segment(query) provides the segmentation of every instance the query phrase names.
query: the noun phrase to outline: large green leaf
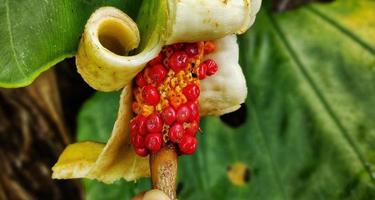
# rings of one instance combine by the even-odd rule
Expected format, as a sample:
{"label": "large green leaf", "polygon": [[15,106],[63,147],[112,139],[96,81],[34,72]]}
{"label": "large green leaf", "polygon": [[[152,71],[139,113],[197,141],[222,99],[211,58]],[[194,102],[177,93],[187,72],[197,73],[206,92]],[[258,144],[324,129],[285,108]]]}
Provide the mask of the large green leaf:
{"label": "large green leaf", "polygon": [[[347,0],[325,5],[315,4],[282,14],[272,14],[265,10],[261,11],[253,29],[239,39],[241,51],[241,64],[248,80],[249,94],[246,104],[248,117],[240,128],[231,128],[215,117],[206,118],[201,125],[205,134],[199,137],[199,149],[195,155],[181,157],[179,168],[180,199],[375,199],[375,70],[375,18],[373,12],[375,5],[374,1]],[[105,130],[109,133],[116,113],[115,103],[118,98],[118,93],[106,94],[98,93],[83,108],[79,118],[79,134],[81,139],[105,140],[107,136],[94,135]],[[88,199],[94,199],[104,191],[108,195],[106,199],[118,199],[118,194],[130,196],[147,187],[146,180],[142,180],[140,188],[132,183],[119,182],[123,190],[123,194],[118,190],[118,186],[104,186],[96,182],[86,181]],[[232,184],[227,177],[227,166],[239,161],[245,163],[252,173],[249,183],[242,188]]]}
{"label": "large green leaf", "polygon": [[114,6],[121,9],[134,18],[137,13],[141,1],[123,0],[61,0],[57,1],[49,0],[38,1],[22,0],[0,0],[0,83],[0,87],[18,87],[30,84],[39,74],[65,58],[74,56],[82,32],[85,24],[91,13],[97,8],[103,6]]}

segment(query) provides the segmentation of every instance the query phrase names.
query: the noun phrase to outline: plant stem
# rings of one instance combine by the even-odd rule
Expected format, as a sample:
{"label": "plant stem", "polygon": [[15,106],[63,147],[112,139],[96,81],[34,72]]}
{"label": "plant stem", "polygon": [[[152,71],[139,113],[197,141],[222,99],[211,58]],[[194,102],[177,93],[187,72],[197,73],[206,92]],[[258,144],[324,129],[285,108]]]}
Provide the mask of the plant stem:
{"label": "plant stem", "polygon": [[159,152],[151,154],[150,159],[151,178],[152,184],[153,189],[158,189],[162,191],[167,195],[168,195],[171,200],[176,200],[176,183],[177,179],[178,157],[175,146],[171,144],[168,144],[162,148]]}

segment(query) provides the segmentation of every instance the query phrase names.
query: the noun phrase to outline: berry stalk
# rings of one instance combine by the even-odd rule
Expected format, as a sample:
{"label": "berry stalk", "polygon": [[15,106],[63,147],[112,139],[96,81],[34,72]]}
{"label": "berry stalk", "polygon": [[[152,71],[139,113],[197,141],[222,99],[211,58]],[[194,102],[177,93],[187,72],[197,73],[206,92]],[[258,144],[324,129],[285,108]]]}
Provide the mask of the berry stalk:
{"label": "berry stalk", "polygon": [[150,160],[151,179],[152,183],[152,189],[158,189],[162,191],[167,195],[168,195],[171,200],[175,200],[176,198],[177,175],[178,161],[178,157],[175,146],[170,144],[164,146],[161,150],[156,153],[151,153]]}

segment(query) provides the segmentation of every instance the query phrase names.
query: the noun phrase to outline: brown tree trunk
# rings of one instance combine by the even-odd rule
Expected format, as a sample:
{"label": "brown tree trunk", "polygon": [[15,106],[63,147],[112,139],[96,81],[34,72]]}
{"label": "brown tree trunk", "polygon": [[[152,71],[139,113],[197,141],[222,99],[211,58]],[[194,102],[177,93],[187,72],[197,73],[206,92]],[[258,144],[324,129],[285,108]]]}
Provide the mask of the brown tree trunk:
{"label": "brown tree trunk", "polygon": [[59,181],[51,179],[51,168],[66,145],[71,142],[71,137],[68,133],[64,120],[56,78],[53,71],[51,70],[42,75],[31,85],[25,88],[13,89],[0,89],[0,200],[13,199],[25,199],[29,200],[34,199],[82,199],[82,188],[77,180]]}

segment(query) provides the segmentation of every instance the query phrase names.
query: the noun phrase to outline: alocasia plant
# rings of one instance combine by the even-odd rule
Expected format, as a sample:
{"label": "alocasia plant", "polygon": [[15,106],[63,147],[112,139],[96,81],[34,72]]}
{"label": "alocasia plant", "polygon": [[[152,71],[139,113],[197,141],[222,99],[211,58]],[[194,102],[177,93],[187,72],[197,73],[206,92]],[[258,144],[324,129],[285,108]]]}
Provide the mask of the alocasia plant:
{"label": "alocasia plant", "polygon": [[[193,3],[189,1],[153,1],[143,2],[137,19],[141,34],[140,38],[137,26],[126,14],[113,7],[104,7],[97,10],[90,17],[85,27],[76,57],[78,71],[89,85],[101,91],[112,91],[124,88],[121,95],[118,115],[110,138],[107,144],[85,142],[69,145],[62,154],[53,169],[53,177],[58,179],[75,178],[90,178],[110,183],[123,177],[128,181],[151,175],[154,188],[163,190],[172,199],[176,199],[177,154],[193,154],[197,147],[196,133],[199,128],[200,114],[209,114],[220,115],[236,110],[243,103],[247,93],[245,80],[238,62],[239,53],[235,33],[242,33],[250,27],[260,6],[260,1],[247,2],[243,1],[202,1]],[[127,55],[131,50],[136,48],[140,45],[133,55]],[[132,111],[136,116],[130,121]],[[148,156],[150,161],[140,158]],[[199,102],[204,102],[199,108]]]}
{"label": "alocasia plant", "polygon": [[[201,128],[208,134],[199,138],[200,146],[195,156],[182,158],[182,167],[179,182],[182,187],[178,197],[185,199],[312,199],[320,198],[341,199],[373,199],[375,194],[373,177],[374,153],[374,112],[370,109],[374,103],[373,67],[375,62],[374,53],[374,35],[373,20],[361,19],[373,19],[371,11],[374,7],[374,3],[367,1],[341,1],[328,4],[314,4],[280,14],[274,14],[266,9],[262,10],[253,29],[239,40],[241,52],[240,59],[248,82],[249,94],[246,104],[248,118],[241,128],[231,128],[216,118],[206,118]],[[109,99],[118,99],[118,94],[105,94],[99,93],[84,106],[80,116],[78,133],[80,140],[100,138],[89,134],[96,129],[90,129],[87,119],[91,119],[101,127],[111,127],[111,123],[99,125],[103,118],[96,114]],[[118,189],[123,188],[134,194],[142,189],[147,189],[147,182],[141,181],[137,186],[123,182],[117,183],[116,189],[93,182],[87,183],[88,197],[93,200],[102,191],[113,192],[112,195],[125,196]],[[249,183],[243,187],[234,186],[227,177],[227,167],[239,161],[245,163],[251,171]]]}
{"label": "alocasia plant", "polygon": [[[253,30],[240,38],[240,60],[248,83],[249,95],[247,100],[248,118],[245,125],[236,129],[228,127],[216,118],[207,118],[200,127],[208,134],[199,138],[200,146],[195,156],[182,158],[179,182],[183,186],[179,195],[183,199],[246,199],[250,198],[269,199],[314,199],[319,198],[342,199],[374,199],[374,162],[375,128],[372,122],[375,117],[373,109],[374,103],[374,36],[374,1],[347,0],[321,5],[309,5],[294,11],[274,15],[267,7],[262,11]],[[82,1],[73,1],[69,3],[43,2],[33,8],[21,9],[28,4],[4,0],[0,7],[1,25],[0,52],[3,57],[0,61],[2,73],[0,74],[1,86],[6,87],[20,86],[29,83],[37,74],[68,54],[72,55],[75,50],[86,19],[99,4]],[[99,140],[98,133],[109,134],[113,121],[101,124],[108,116],[98,115],[103,108],[111,110],[108,114],[115,115],[117,105],[107,104],[107,100],[118,99],[118,93],[113,94],[98,94],[83,108],[79,122],[80,139]],[[231,184],[226,177],[226,167],[238,161],[245,163],[252,173],[249,183],[243,189]],[[100,5],[114,5],[125,10],[130,10],[131,1],[109,1]],[[101,186],[90,182],[88,191],[89,197],[100,198],[100,194],[96,193]],[[131,193],[140,189],[132,190],[132,183],[124,183],[123,188]],[[26,17],[34,11],[40,19],[31,21]],[[50,13],[35,12],[49,7]],[[95,123],[84,119],[96,118]],[[91,130],[93,123],[96,128]],[[105,132],[98,131],[106,128]]]}

